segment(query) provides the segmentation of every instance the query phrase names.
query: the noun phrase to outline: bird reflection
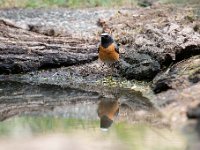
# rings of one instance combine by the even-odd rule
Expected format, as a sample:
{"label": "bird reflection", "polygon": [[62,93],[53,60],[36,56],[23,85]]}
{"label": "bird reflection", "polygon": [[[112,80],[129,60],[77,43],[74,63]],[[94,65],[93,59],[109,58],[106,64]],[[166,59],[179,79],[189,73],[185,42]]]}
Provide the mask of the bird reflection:
{"label": "bird reflection", "polygon": [[119,104],[118,100],[114,99],[105,99],[103,97],[99,103],[97,111],[98,115],[100,119],[100,128],[105,131],[107,131],[110,126],[112,125],[114,118],[115,117],[118,115],[119,111]]}

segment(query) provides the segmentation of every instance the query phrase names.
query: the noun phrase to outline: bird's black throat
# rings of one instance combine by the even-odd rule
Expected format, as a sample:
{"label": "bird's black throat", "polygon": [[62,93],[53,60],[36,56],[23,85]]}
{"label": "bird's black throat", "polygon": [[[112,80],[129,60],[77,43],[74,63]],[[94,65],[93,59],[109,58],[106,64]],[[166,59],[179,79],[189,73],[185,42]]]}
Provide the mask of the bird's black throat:
{"label": "bird's black throat", "polygon": [[105,48],[106,48],[111,45],[114,41],[112,38],[112,37],[107,38],[103,37],[101,37],[101,45]]}

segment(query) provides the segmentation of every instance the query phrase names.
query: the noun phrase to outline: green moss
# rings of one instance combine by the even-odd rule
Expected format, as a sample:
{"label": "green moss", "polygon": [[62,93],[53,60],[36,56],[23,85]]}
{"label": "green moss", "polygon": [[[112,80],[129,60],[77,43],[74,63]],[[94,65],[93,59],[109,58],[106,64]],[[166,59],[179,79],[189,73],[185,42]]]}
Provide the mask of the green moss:
{"label": "green moss", "polygon": [[114,0],[116,1],[108,0],[0,0],[0,7],[2,8],[7,7],[5,8],[20,7],[29,7],[33,8],[40,7],[69,7],[73,8],[91,7],[105,7],[116,6],[129,5],[129,7],[131,3],[131,5],[135,5],[136,4],[136,0]]}
{"label": "green moss", "polygon": [[1,122],[0,127],[0,136],[4,135],[6,136],[12,134],[13,131],[14,133],[14,130],[18,131],[21,129],[23,129],[23,131],[27,131],[27,130],[34,134],[59,131],[66,132],[72,131],[74,129],[83,129],[86,127],[97,127],[98,125],[98,121],[93,120],[85,120],[69,118],[65,118],[47,117],[39,117],[37,116],[33,117],[26,116],[22,117],[15,117],[11,119]]}
{"label": "green moss", "polygon": [[116,141],[117,142],[123,145],[124,149],[129,150],[133,149],[138,150],[146,150],[148,147],[148,150],[180,150],[185,149],[185,142],[178,132],[175,132],[167,129],[157,128],[151,127],[144,124],[129,124],[125,122],[114,123],[112,127],[110,128],[108,132],[100,132],[99,127],[99,121],[95,120],[85,120],[70,118],[55,117],[29,116],[22,116],[20,117],[14,117],[4,121],[0,123],[0,139],[2,136],[7,137],[19,137],[36,135],[45,135],[57,133],[63,133],[67,136],[70,136],[74,134],[78,135],[84,139],[90,135],[91,135],[93,140],[90,139],[88,142],[95,142],[96,139],[106,141],[104,140],[112,141],[114,145]]}
{"label": "green moss", "polygon": [[[116,1],[110,0],[0,0],[0,7],[3,8],[22,7],[40,8],[41,7],[68,7],[72,8],[95,7],[103,7],[120,6],[124,6],[122,5],[129,6],[134,6],[138,5],[143,7],[145,6],[149,6],[149,1],[147,0],[142,0],[144,1],[138,0],[114,0]],[[188,0],[190,1],[184,0],[158,0],[159,2],[164,3],[183,4],[189,3],[194,4],[200,4],[200,1],[198,0]]]}

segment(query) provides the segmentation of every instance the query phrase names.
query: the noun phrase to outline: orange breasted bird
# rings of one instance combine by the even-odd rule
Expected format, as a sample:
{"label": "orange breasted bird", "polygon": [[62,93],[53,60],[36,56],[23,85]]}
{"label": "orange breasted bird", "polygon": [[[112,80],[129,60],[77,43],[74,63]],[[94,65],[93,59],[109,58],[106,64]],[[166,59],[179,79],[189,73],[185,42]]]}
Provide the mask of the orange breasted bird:
{"label": "orange breasted bird", "polygon": [[107,130],[112,124],[115,116],[116,117],[118,115],[119,111],[119,102],[116,100],[102,99],[99,104],[98,107],[97,112],[100,119],[100,128],[103,130],[107,131]]}
{"label": "orange breasted bird", "polygon": [[102,33],[101,36],[101,41],[98,47],[99,59],[103,62],[109,65],[111,65],[119,60],[119,49],[117,45],[113,39],[112,36],[107,33]]}

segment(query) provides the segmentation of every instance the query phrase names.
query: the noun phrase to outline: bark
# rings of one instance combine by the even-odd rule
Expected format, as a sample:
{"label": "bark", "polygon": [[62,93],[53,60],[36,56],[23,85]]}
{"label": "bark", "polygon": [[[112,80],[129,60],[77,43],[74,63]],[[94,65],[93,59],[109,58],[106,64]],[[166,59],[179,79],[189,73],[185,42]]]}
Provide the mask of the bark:
{"label": "bark", "polygon": [[[69,35],[65,37],[61,37],[49,36],[35,32],[31,32],[33,28],[28,28],[22,29],[22,27],[18,26],[14,23],[10,21],[1,19],[0,22],[0,74],[9,74],[22,73],[40,69],[45,69],[59,67],[64,66],[68,66],[86,63],[96,60],[97,58],[96,42],[79,38],[76,38]],[[48,31],[51,32],[51,30]]]}

